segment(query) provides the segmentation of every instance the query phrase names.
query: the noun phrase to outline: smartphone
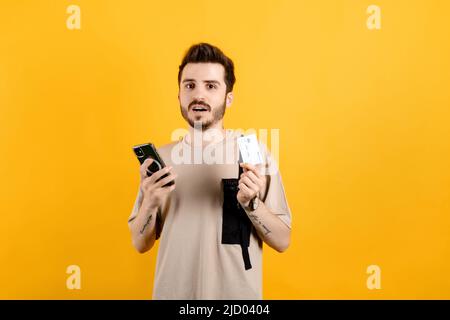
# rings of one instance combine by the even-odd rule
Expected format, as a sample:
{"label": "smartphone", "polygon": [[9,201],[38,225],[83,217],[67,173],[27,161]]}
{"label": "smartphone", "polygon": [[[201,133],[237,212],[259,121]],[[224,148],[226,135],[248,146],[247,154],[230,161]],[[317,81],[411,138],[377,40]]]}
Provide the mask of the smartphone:
{"label": "smartphone", "polygon": [[[158,153],[155,147],[152,143],[146,143],[142,144],[133,146],[133,150],[141,165],[142,165],[145,160],[150,157],[154,160],[147,170],[147,175],[150,176],[154,173],[166,166],[164,162]],[[174,184],[173,180],[162,187],[170,186]],[[170,174],[165,174],[156,181],[158,181],[168,176]]]}

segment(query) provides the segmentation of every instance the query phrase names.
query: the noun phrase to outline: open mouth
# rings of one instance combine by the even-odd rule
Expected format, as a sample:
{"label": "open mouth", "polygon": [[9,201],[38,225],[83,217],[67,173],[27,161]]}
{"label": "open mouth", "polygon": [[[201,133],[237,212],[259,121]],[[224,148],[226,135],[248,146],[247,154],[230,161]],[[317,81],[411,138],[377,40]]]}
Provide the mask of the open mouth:
{"label": "open mouth", "polygon": [[192,110],[192,111],[197,112],[204,112],[208,111],[208,108],[204,106],[200,105],[197,105],[193,107]]}

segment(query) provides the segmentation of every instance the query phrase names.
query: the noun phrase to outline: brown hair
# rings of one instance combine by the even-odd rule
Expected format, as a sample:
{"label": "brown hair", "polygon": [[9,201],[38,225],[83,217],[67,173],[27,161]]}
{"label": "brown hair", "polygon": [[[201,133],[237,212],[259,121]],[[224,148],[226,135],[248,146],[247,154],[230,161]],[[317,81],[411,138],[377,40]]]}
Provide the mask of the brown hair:
{"label": "brown hair", "polygon": [[226,86],[226,91],[227,93],[232,91],[235,82],[234,67],[233,61],[228,57],[217,47],[207,43],[200,43],[191,46],[186,53],[179,68],[178,77],[178,85],[180,85],[181,77],[182,72],[185,66],[189,63],[219,63],[224,67],[225,71],[224,79]]}

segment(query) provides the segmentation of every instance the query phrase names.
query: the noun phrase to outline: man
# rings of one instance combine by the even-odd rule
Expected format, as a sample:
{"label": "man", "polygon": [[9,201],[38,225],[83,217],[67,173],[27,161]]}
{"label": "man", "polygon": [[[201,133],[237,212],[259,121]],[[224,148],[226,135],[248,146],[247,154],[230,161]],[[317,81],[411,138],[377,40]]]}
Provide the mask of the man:
{"label": "man", "polygon": [[[179,141],[157,148],[167,166],[148,177],[146,171],[153,160],[147,159],[140,167],[141,180],[138,194],[128,223],[134,247],[142,254],[152,248],[156,240],[160,239],[153,292],[153,299],[262,299],[262,242],[280,252],[285,251],[290,244],[291,216],[278,170],[268,175],[263,166],[239,163],[236,140],[240,136],[240,132],[223,129],[224,110],[233,102],[233,87],[235,80],[233,62],[218,48],[204,42],[190,47],[181,63],[178,76],[179,90],[178,97],[182,116],[189,123],[189,132]],[[273,161],[263,144],[261,144],[265,167],[273,165]],[[205,157],[213,156],[216,160],[198,161],[198,154]],[[174,185],[166,186],[169,181],[174,181]],[[234,180],[238,188],[233,189]]]}

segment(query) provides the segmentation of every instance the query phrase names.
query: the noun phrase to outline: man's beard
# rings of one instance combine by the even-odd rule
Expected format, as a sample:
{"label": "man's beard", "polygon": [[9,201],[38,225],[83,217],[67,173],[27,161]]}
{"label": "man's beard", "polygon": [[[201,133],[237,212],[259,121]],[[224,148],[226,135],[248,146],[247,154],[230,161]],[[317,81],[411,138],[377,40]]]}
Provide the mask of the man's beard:
{"label": "man's beard", "polygon": [[[226,99],[225,97],[223,104],[218,108],[212,109],[212,119],[205,122],[202,122],[202,131],[204,131],[208,129],[220,120],[222,119],[225,113],[226,105]],[[197,128],[193,126],[197,122],[189,118],[188,114],[189,110],[189,105],[185,110],[180,103],[180,107],[183,118],[187,121],[192,128]]]}

